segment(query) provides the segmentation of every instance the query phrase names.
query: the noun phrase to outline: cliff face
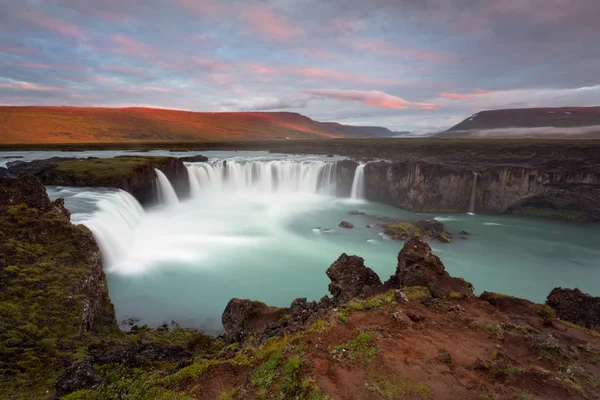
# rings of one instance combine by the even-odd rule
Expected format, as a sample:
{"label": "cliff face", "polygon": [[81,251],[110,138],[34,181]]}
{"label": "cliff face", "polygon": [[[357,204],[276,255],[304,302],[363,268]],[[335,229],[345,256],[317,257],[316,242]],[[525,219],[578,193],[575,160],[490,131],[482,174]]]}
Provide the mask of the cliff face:
{"label": "cliff face", "polygon": [[[555,171],[523,166],[505,166],[501,165],[478,169],[475,208],[477,212],[498,213],[512,212],[525,214],[533,210],[544,210],[560,212],[571,211],[584,220],[600,220],[600,173],[587,169],[571,171]],[[368,199],[382,202],[417,212],[432,212],[436,211],[457,212],[464,212],[468,211],[473,183],[473,170],[463,167],[414,161],[368,163],[365,169],[366,192]]]}
{"label": "cliff face", "polygon": [[0,393],[10,393],[14,388],[27,389],[31,394],[31,398],[42,398],[35,394],[40,383],[56,376],[62,367],[63,359],[74,352],[82,334],[105,334],[118,332],[113,306],[109,298],[106,278],[102,268],[101,255],[90,231],[83,226],[73,226],[62,199],[50,202],[40,181],[31,176],[21,178],[0,180],[0,321],[0,369],[6,379],[0,385]]}
{"label": "cliff face", "polygon": [[168,177],[179,197],[187,197],[189,193],[189,180],[187,170],[182,161],[173,157],[137,157],[125,156],[106,159],[90,158],[86,159],[64,158],[56,158],[26,162],[17,161],[8,164],[8,175],[15,177],[26,175],[34,175],[45,185],[88,187],[109,187],[122,189],[132,194],[143,205],[151,204],[157,202],[157,193],[155,168],[160,170]]}

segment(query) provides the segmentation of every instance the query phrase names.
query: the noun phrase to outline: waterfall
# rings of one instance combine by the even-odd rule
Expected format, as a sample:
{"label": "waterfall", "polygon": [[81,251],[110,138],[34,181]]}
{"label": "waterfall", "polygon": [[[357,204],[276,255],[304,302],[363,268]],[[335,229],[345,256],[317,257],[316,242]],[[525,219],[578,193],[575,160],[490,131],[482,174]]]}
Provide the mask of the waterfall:
{"label": "waterfall", "polygon": [[293,192],[316,193],[327,195],[336,195],[336,162],[312,161],[276,160],[271,161],[259,160],[220,160],[212,163],[196,163],[187,165],[191,188],[192,196],[196,196],[204,192],[232,192],[247,191],[270,192]]}
{"label": "waterfall", "polygon": [[474,171],[473,172],[473,181],[471,190],[471,194],[469,208],[469,214],[473,215],[475,214],[475,210],[476,192],[477,178],[478,174]]}
{"label": "waterfall", "polygon": [[364,188],[364,172],[365,164],[360,164],[355,171],[351,192],[351,199],[365,199]]}
{"label": "waterfall", "polygon": [[142,207],[133,196],[126,192],[120,191],[107,195],[100,200],[95,206],[99,209],[88,219],[81,222],[88,227],[93,234],[100,248],[107,265],[113,265],[119,260],[123,259],[133,246],[134,236],[134,231],[145,216],[145,212]]}
{"label": "waterfall", "polygon": [[176,193],[173,187],[168,179],[161,170],[155,169],[157,177],[158,196],[160,204],[165,205],[173,205],[180,204]]}

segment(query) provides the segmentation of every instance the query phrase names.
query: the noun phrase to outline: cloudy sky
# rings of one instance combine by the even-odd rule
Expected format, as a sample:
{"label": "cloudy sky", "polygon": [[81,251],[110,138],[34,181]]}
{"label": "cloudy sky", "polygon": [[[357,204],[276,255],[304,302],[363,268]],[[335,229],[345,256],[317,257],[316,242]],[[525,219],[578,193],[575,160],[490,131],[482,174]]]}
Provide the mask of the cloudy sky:
{"label": "cloudy sky", "polygon": [[360,125],[379,125],[395,130],[435,130],[449,127],[481,109],[547,106],[577,106],[600,105],[600,0],[165,0],[0,0],[0,105],[144,106],[205,111],[263,110],[300,112],[314,119]]}

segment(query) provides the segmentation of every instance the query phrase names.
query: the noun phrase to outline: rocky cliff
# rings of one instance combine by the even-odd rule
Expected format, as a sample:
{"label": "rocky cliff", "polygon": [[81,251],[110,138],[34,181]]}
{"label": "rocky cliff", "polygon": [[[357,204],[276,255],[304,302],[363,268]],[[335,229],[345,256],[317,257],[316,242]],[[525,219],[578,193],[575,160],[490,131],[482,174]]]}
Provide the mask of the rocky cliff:
{"label": "rocky cliff", "polygon": [[141,157],[123,156],[109,159],[97,158],[78,159],[74,158],[55,158],[28,162],[16,161],[8,164],[8,175],[14,177],[28,175],[32,175],[39,179],[44,185],[90,187],[109,187],[122,189],[132,194],[143,206],[157,201],[156,175],[155,168],[161,170],[169,179],[180,198],[187,197],[189,193],[189,181],[187,169],[180,159],[173,157]]}
{"label": "rocky cliff", "polygon": [[415,161],[392,162],[369,162],[365,168],[366,193],[369,200],[379,201],[417,212],[464,212],[468,211],[473,182],[473,172],[478,171],[476,187],[475,208],[478,213],[518,213],[542,216],[583,220],[600,220],[600,173],[592,168],[559,169],[551,165],[534,167],[526,166],[496,165],[483,163],[479,166],[461,166]]}
{"label": "rocky cliff", "polygon": [[101,255],[90,231],[83,226],[73,226],[70,221],[70,213],[66,210],[62,199],[50,202],[40,181],[30,175],[22,178],[0,180],[0,368],[3,378],[0,387],[0,393],[9,393],[16,388],[31,392],[31,398],[41,398],[37,392],[46,380],[54,378],[61,369],[64,358],[73,354],[82,338],[118,332],[113,306],[109,298],[106,278],[102,268]]}

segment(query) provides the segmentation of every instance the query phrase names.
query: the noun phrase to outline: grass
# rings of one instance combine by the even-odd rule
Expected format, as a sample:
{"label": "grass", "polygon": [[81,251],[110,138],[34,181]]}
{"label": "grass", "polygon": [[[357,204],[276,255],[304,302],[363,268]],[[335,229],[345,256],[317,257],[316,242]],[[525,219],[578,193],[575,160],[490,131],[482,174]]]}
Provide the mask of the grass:
{"label": "grass", "polygon": [[501,325],[491,323],[487,323],[479,322],[476,325],[480,328],[488,331],[492,334],[497,338],[500,339],[502,338],[504,334],[504,330]]}
{"label": "grass", "polygon": [[548,323],[555,319],[555,313],[553,309],[549,306],[544,304],[536,304],[535,307],[535,312],[543,319],[544,323]]}
{"label": "grass", "polygon": [[405,378],[398,376],[386,375],[378,373],[371,373],[368,377],[368,381],[375,389],[380,396],[387,400],[414,399],[422,399],[424,400],[434,398],[430,387],[424,384],[412,382]]}
{"label": "grass", "polygon": [[395,290],[390,290],[390,291],[373,296],[367,299],[352,299],[346,307],[337,312],[337,316],[344,324],[348,324],[350,313],[354,311],[368,311],[373,309],[393,307],[397,304],[395,300]]}
{"label": "grass", "polygon": [[534,398],[533,396],[527,393],[521,392],[522,393],[518,393],[515,397],[515,400],[533,400]]}
{"label": "grass", "polygon": [[591,363],[595,365],[600,364],[600,352],[592,361]]}
{"label": "grass", "polygon": [[560,347],[552,344],[545,343],[538,345],[538,354],[540,358],[544,358],[549,360],[555,363],[562,363],[566,360],[562,351]]}
{"label": "grass", "polygon": [[244,395],[242,390],[238,388],[235,388],[231,390],[226,392],[223,392],[219,395],[218,400],[236,400],[241,399],[243,395]]}
{"label": "grass", "polygon": [[80,180],[93,180],[97,182],[104,182],[108,183],[113,182],[130,177],[136,169],[147,166],[160,169],[163,166],[172,158],[168,157],[150,157],[124,156],[122,157],[100,159],[82,159],[61,161],[56,164],[55,171],[63,175],[71,176]]}
{"label": "grass", "polygon": [[327,322],[322,319],[317,319],[319,320],[315,321],[307,331],[309,333],[322,333],[328,330],[329,326]]}
{"label": "grass", "polygon": [[370,332],[362,332],[353,340],[336,346],[331,353],[333,360],[340,360],[347,359],[355,361],[360,361],[368,364],[369,363],[373,362],[377,355],[377,350],[374,333]]}
{"label": "grass", "polygon": [[271,355],[271,356],[268,360],[255,369],[252,375],[250,380],[252,385],[260,389],[266,389],[273,384],[279,375],[278,366],[282,362],[283,358],[283,350],[280,350]]}
{"label": "grass", "polygon": [[406,287],[402,289],[402,290],[406,296],[409,300],[419,300],[425,298],[431,297],[431,293],[429,289],[427,287],[419,286],[413,286],[411,287]]}
{"label": "grass", "polygon": [[465,297],[465,295],[461,293],[453,292],[451,292],[448,294],[448,298],[451,299],[461,299]]}

